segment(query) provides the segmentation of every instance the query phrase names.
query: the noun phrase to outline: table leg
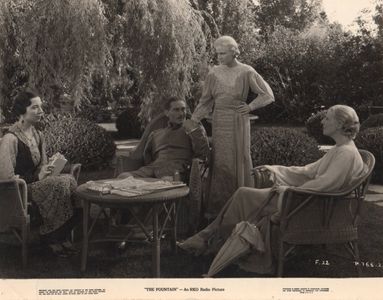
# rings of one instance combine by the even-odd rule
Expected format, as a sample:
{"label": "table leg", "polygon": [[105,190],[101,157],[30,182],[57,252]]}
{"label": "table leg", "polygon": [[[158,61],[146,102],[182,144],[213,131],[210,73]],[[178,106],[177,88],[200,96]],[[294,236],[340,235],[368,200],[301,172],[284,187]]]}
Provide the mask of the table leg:
{"label": "table leg", "polygon": [[172,249],[175,254],[177,254],[177,217],[177,206],[175,202],[173,202],[171,207],[172,211],[173,228],[172,233],[172,239],[171,243]]}
{"label": "table leg", "polygon": [[81,270],[83,273],[86,269],[88,250],[89,237],[88,234],[88,226],[89,216],[90,206],[90,202],[88,201],[83,200],[83,238],[82,249],[81,266]]}
{"label": "table leg", "polygon": [[158,219],[159,205],[155,204],[153,207],[153,226],[152,255],[152,261],[153,277],[159,278],[160,276],[160,237],[158,236],[159,232],[158,227]]}

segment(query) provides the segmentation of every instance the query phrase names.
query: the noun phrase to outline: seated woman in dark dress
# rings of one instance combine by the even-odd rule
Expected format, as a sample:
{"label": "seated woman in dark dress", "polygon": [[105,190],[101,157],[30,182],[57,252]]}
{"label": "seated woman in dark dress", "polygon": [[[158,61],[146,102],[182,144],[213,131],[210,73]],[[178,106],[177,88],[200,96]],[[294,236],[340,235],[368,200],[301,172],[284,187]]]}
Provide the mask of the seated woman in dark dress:
{"label": "seated woman in dark dress", "polygon": [[35,92],[29,91],[22,91],[17,96],[13,108],[13,112],[18,120],[9,128],[9,132],[3,137],[0,143],[0,179],[9,179],[17,177],[24,179],[28,186],[28,199],[36,209],[42,220],[39,230],[42,241],[48,244],[52,251],[56,254],[62,256],[67,256],[76,252],[72,245],[66,238],[75,222],[74,212],[71,200],[71,193],[75,189],[77,184],[73,176],[68,174],[56,176],[51,175],[53,167],[48,164],[45,148],[45,143],[43,134],[35,128],[36,123],[43,117],[42,102],[40,98]]}

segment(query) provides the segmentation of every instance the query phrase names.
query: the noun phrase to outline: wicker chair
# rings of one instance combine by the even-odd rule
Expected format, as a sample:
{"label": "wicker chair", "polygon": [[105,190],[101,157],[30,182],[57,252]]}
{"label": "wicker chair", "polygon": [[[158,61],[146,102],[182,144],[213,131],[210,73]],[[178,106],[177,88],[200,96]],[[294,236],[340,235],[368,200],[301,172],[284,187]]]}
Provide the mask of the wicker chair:
{"label": "wicker chair", "polygon": [[[202,196],[202,183],[203,175],[207,168],[207,162],[194,157],[184,180],[188,185],[190,189],[188,200],[183,202],[178,209],[178,232],[185,235],[191,234],[196,232],[199,226],[201,218]],[[150,133],[154,130],[166,127],[168,123],[168,118],[162,113],[151,121],[146,128],[140,141],[136,148],[128,156],[124,155],[118,155],[116,159],[115,177],[124,172],[134,171],[143,166],[143,152]]]}
{"label": "wicker chair", "polygon": [[[370,152],[363,150],[359,150],[363,160],[368,167],[368,171],[364,177],[347,190],[336,193],[323,193],[305,192],[293,188],[289,188],[284,195],[279,232],[279,244],[278,267],[277,275],[281,277],[283,273],[283,267],[285,255],[289,252],[294,245],[321,244],[323,245],[336,243],[339,244],[345,244],[346,248],[350,253],[357,263],[358,276],[360,273],[360,261],[358,245],[358,224],[361,209],[375,163],[375,158]],[[291,245],[286,249],[285,245]]]}
{"label": "wicker chair", "polygon": [[[28,203],[28,194],[26,182],[22,179],[12,179],[8,180],[0,180],[0,233],[5,233],[10,232],[14,234],[22,246],[22,263],[24,268],[27,264],[27,251],[30,234],[30,215],[28,211],[28,207],[31,203]],[[73,164],[68,171],[75,177],[76,181],[78,180],[81,168],[81,164]]]}
{"label": "wicker chair", "polygon": [[[360,273],[360,262],[358,246],[358,223],[361,209],[375,163],[375,158],[370,152],[363,150],[359,150],[363,160],[368,167],[368,171],[365,176],[348,189],[337,193],[324,193],[304,191],[296,188],[288,188],[284,194],[282,205],[281,217],[279,224],[273,224],[272,234],[277,236],[277,243],[272,245],[277,247],[278,264],[277,271],[278,277],[282,277],[285,257],[298,245],[311,245],[344,244],[357,263],[358,276]],[[273,183],[269,176],[271,173],[260,170],[255,170],[255,182],[257,188],[270,187]]]}

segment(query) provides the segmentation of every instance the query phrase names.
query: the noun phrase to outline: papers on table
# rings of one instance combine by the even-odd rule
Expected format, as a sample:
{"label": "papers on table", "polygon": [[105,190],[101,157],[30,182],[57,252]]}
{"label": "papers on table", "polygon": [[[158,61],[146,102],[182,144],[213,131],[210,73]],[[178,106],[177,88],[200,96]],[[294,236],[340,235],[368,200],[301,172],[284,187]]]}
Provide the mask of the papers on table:
{"label": "papers on table", "polygon": [[114,194],[123,196],[130,197],[152,193],[158,191],[166,190],[181,187],[186,185],[185,183],[181,182],[168,181],[159,179],[148,178],[140,179],[131,176],[123,179],[117,179],[101,181],[87,181],[88,189],[91,190],[97,191],[103,194]]}

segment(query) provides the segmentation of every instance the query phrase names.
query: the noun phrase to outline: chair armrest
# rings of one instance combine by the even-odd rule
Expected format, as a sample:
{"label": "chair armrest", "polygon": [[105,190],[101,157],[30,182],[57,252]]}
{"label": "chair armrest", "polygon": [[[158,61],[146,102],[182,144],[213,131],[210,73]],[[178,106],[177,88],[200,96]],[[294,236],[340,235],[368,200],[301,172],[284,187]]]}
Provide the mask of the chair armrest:
{"label": "chair armrest", "polygon": [[337,192],[322,192],[309,190],[298,188],[300,187],[288,187],[285,192],[285,194],[290,193],[296,193],[304,195],[312,195],[326,197],[339,197],[346,196],[353,192],[354,191],[356,187],[353,187],[349,189]]}
{"label": "chair armrest", "polygon": [[71,164],[70,170],[70,174],[75,178],[76,182],[78,182],[79,176],[80,175],[81,167],[82,165],[79,163],[75,163],[77,164]]}
{"label": "chair armrest", "polygon": [[13,184],[18,192],[19,192],[19,198],[21,202],[21,207],[23,210],[25,216],[27,215],[28,201],[27,185],[25,181],[26,180],[24,180],[20,178],[13,178],[15,179],[1,180],[0,181],[0,185],[3,184]]}
{"label": "chair armrest", "polygon": [[270,178],[271,173],[268,169],[264,169],[254,168],[251,170],[251,174],[254,178],[254,187],[257,188],[266,188],[271,187],[274,185],[274,181],[271,179]]}
{"label": "chair armrest", "polygon": [[143,166],[143,162],[142,159],[133,158],[129,156],[122,155],[118,155],[116,158],[115,177],[116,177],[123,172],[127,172],[136,170]]}
{"label": "chair armrest", "polygon": [[205,161],[198,158],[194,158],[190,167],[188,187],[189,185],[189,197],[187,202],[188,218],[188,223],[193,233],[196,231],[199,225],[202,203],[202,185],[201,170],[204,166]]}
{"label": "chair armrest", "polygon": [[192,161],[190,168],[189,179],[189,187],[193,185],[195,181],[196,182],[200,182],[201,180],[201,170],[204,170],[206,161],[199,158],[193,158]]}

